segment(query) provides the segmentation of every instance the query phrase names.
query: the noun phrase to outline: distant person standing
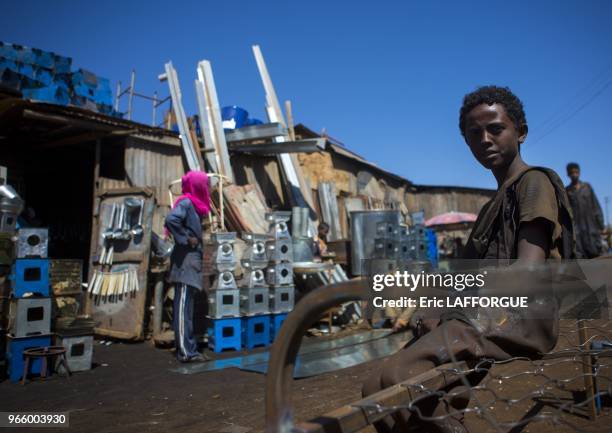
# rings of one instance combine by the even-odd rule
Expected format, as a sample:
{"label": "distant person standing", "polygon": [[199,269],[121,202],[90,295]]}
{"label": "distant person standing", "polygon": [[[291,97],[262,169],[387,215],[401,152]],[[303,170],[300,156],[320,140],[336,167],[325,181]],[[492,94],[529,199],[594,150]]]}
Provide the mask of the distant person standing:
{"label": "distant person standing", "polygon": [[566,189],[572,208],[575,223],[576,237],[576,247],[579,257],[586,258],[591,258],[596,257],[602,254],[602,245],[601,236],[605,228],[602,210],[598,200],[590,184],[589,183],[580,181],[580,166],[576,163],[572,162],[567,165],[567,174],[571,181]]}
{"label": "distant person standing", "polygon": [[198,352],[197,342],[193,332],[194,302],[197,292],[203,290],[203,248],[201,219],[210,212],[210,200],[207,174],[199,171],[191,171],[182,177],[182,194],[175,202],[165,221],[165,227],[172,236],[175,244],[171,258],[171,267],[168,281],[175,285],[173,312],[173,325],[175,333],[175,342],[177,359],[181,362],[203,361],[208,358]]}

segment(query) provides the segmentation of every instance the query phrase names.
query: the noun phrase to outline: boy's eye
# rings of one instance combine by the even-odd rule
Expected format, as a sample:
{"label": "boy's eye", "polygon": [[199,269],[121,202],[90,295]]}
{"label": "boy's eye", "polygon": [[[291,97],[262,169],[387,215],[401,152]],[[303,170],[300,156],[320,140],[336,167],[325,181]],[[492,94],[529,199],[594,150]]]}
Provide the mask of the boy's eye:
{"label": "boy's eye", "polygon": [[491,125],[487,128],[491,133],[496,134],[498,134],[502,132],[503,131],[503,127],[500,125]]}

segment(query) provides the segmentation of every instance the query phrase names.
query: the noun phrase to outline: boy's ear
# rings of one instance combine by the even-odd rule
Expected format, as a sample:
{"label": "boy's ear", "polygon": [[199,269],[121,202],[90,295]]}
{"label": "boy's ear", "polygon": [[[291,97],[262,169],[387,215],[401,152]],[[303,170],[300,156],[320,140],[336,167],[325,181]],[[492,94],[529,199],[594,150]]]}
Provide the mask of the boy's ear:
{"label": "boy's ear", "polygon": [[528,128],[527,124],[522,124],[519,130],[519,144],[521,144],[526,140],[528,133]]}

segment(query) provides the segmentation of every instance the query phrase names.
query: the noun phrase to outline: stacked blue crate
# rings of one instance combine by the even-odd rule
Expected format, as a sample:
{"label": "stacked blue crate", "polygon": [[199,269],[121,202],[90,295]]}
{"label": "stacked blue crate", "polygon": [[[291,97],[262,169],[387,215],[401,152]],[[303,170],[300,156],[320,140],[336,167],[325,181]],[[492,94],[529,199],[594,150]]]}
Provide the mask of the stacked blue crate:
{"label": "stacked blue crate", "polygon": [[[8,335],[7,341],[6,356],[8,366],[8,374],[11,381],[16,382],[20,380],[24,373],[24,362],[23,351],[29,349],[37,347],[46,347],[51,345],[51,335],[44,335],[40,336],[17,338]],[[29,371],[24,374],[28,375],[40,375],[42,368],[42,359],[37,357],[30,365]],[[51,368],[50,364],[47,368]]]}
{"label": "stacked blue crate", "polygon": [[241,335],[242,331],[241,324],[241,318],[237,317],[235,318],[211,319],[207,330],[208,338],[208,345],[214,352],[219,353],[225,350],[232,350],[241,351]]}
{"label": "stacked blue crate", "polygon": [[256,315],[258,316],[242,317],[242,344],[247,350],[251,350],[257,347],[265,347],[269,345],[271,340],[270,333],[270,326],[271,324],[270,315]]}
{"label": "stacked blue crate", "polygon": [[278,334],[283,322],[286,320],[288,313],[281,313],[279,314],[274,314],[270,315],[271,320],[270,337],[270,341],[273,342]]}
{"label": "stacked blue crate", "polygon": [[113,109],[113,99],[109,81],[81,68],[71,73],[72,59],[68,57],[64,57],[48,51],[0,42],[0,84],[22,92],[24,98],[61,105],[73,105],[86,109],[112,116],[120,117],[122,115]]}

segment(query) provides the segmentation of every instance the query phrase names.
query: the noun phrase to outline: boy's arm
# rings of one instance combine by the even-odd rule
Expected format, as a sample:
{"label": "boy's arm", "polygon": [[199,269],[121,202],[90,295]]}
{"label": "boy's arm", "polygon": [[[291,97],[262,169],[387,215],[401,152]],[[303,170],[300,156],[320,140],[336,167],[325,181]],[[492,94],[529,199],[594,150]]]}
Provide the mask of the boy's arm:
{"label": "boy's arm", "polygon": [[517,259],[522,262],[535,263],[541,263],[545,261],[549,254],[550,248],[549,241],[552,230],[550,222],[543,218],[537,218],[532,221],[521,223],[519,230],[518,243]]}

